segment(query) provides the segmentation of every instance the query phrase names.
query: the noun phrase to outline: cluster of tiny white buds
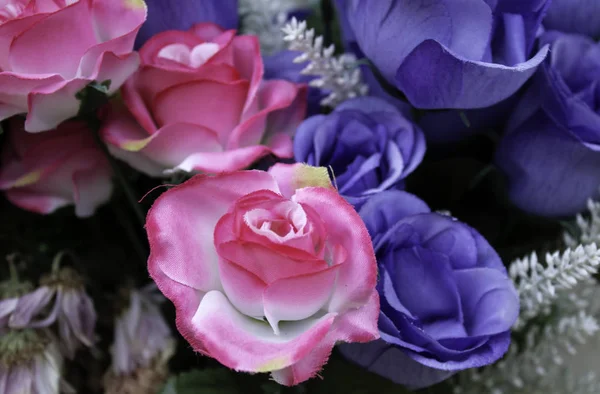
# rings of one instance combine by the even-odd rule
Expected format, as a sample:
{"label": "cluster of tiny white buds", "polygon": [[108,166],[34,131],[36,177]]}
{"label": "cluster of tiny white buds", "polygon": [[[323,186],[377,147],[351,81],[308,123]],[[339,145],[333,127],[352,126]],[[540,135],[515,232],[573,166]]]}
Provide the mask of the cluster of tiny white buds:
{"label": "cluster of tiny white buds", "polygon": [[557,252],[545,255],[545,264],[540,263],[535,252],[531,256],[516,260],[510,266],[509,270],[510,276],[514,281],[520,296],[521,304],[521,312],[514,329],[521,329],[528,320],[548,311],[553,302],[558,298],[558,293],[574,288],[577,284],[588,279],[597,272],[600,264],[600,252],[594,243],[586,246],[581,245],[574,249],[568,249],[562,253]]}
{"label": "cluster of tiny white buds", "polygon": [[309,63],[302,71],[302,74],[318,77],[310,82],[311,86],[329,92],[328,96],[322,100],[321,105],[333,108],[347,100],[368,94],[368,86],[363,83],[361,71],[355,56],[347,53],[335,57],[335,45],[324,46],[324,40],[322,36],[316,36],[314,29],[308,29],[306,21],[299,22],[295,17],[282,28],[284,35],[284,41],[288,43],[288,49],[303,52],[293,61],[297,63]]}
{"label": "cluster of tiny white buds", "polygon": [[580,214],[576,218],[575,224],[579,233],[576,237],[566,231],[563,236],[565,243],[568,247],[573,247],[580,244],[588,245],[589,244],[600,244],[600,202],[597,202],[590,199],[587,204],[589,215],[587,218]]}
{"label": "cluster of tiny white buds", "polygon": [[[459,384],[454,387],[454,394],[471,394],[490,393],[495,394],[534,393],[543,388],[557,386],[558,372],[566,365],[565,354],[574,355],[578,346],[583,345],[600,330],[598,322],[595,318],[582,311],[577,314],[560,318],[554,323],[543,328],[535,327],[527,333],[525,340],[521,347],[513,343],[505,357],[498,363],[483,369],[476,369],[468,370],[459,375]],[[560,390],[555,393],[564,393]]]}

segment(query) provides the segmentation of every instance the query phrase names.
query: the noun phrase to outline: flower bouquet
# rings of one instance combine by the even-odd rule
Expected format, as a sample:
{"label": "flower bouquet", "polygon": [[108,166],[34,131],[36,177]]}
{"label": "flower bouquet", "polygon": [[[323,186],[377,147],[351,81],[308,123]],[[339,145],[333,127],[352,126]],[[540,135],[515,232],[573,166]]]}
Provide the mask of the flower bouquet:
{"label": "flower bouquet", "polygon": [[3,192],[0,249],[0,394],[108,393],[113,394],[455,393],[460,394],[598,393],[600,222],[600,46],[600,3],[571,0],[1,0],[0,11],[0,188]]}

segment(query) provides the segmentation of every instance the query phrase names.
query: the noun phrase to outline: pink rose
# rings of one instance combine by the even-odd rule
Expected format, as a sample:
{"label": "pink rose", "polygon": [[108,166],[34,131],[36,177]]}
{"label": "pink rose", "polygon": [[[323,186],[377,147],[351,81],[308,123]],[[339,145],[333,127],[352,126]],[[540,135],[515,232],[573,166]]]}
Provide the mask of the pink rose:
{"label": "pink rose", "polygon": [[15,117],[8,122],[8,133],[1,155],[2,162],[0,166],[0,190],[4,190],[8,200],[21,208],[38,213],[47,214],[67,205],[75,205],[75,214],[80,217],[90,217],[98,206],[108,201],[112,193],[111,172],[110,165],[103,153],[97,146],[92,134],[84,123],[73,121],[62,123],[59,128],[48,133],[29,133],[25,131],[23,118]]}
{"label": "pink rose", "polygon": [[[148,214],[147,228],[151,249],[148,265],[150,273],[160,289],[175,305],[177,312],[176,322],[179,330],[195,350],[213,358],[232,369],[249,372],[270,372],[276,381],[285,385],[294,385],[313,377],[326,362],[336,342],[367,342],[378,338],[379,299],[376,290],[376,262],[370,237],[364,224],[352,207],[331,187],[296,187],[314,183],[312,178],[329,179],[319,168],[278,165],[272,172],[243,171],[212,176],[199,175],[162,195]],[[285,176],[290,168],[296,172],[295,177]]]}
{"label": "pink rose", "polygon": [[178,170],[214,173],[244,169],[261,157],[271,154],[284,158],[293,158],[291,136],[306,114],[306,86],[279,80],[263,81],[263,65],[257,37],[236,35],[234,30],[225,31],[211,23],[194,25],[189,31],[168,31],[154,35],[140,50],[143,65],[124,86],[122,91],[125,108],[114,108],[106,121],[102,134],[114,154],[135,168],[152,176],[160,176]]}
{"label": "pink rose", "polygon": [[25,129],[31,132],[50,130],[78,113],[80,103],[75,94],[93,81],[102,82],[111,80],[109,94],[117,90],[122,84],[138,67],[140,57],[132,51],[136,34],[146,17],[146,7],[143,0],[5,0],[0,3],[0,120],[22,113],[27,113]]}

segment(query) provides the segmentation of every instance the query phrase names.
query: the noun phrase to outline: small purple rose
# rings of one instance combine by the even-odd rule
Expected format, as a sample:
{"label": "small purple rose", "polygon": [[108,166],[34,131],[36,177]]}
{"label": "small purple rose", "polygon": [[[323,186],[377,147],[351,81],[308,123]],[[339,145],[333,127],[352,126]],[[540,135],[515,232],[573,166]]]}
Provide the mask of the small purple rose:
{"label": "small purple rose", "polygon": [[398,108],[381,99],[372,97],[361,97],[344,102],[328,115],[318,115],[305,120],[298,129],[294,141],[294,153],[296,161],[315,166],[329,167],[333,172],[339,192],[351,203],[357,207],[363,204],[370,196],[385,190],[402,188],[404,179],[420,164],[426,149],[425,139],[420,129],[410,120],[403,115]]}
{"label": "small purple rose", "polygon": [[440,382],[458,371],[488,365],[498,360],[508,349],[510,342],[510,330],[520,312],[518,295],[498,255],[482,236],[470,227],[450,217],[430,212],[426,204],[413,195],[400,191],[387,191],[372,197],[359,211],[372,237],[379,267],[378,290],[381,302],[379,325],[381,339],[372,343],[340,346],[347,357],[373,372],[412,388],[421,388]]}

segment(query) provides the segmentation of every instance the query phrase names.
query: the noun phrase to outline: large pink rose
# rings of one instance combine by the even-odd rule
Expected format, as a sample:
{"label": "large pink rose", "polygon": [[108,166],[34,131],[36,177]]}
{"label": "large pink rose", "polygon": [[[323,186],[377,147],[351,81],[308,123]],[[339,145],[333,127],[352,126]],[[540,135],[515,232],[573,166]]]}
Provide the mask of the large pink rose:
{"label": "large pink rose", "polygon": [[263,65],[257,37],[236,35],[234,30],[225,31],[212,23],[197,24],[188,31],[167,31],[152,37],[141,49],[142,67],[124,86],[122,92],[125,108],[116,106],[108,117],[102,133],[114,154],[135,168],[152,176],[161,176],[177,170],[214,173],[244,169],[261,157],[270,154],[285,158],[293,157],[291,136],[306,114],[306,86],[279,80],[263,81]]}
{"label": "large pink rose", "polygon": [[109,200],[112,190],[110,165],[103,153],[98,147],[91,132],[84,123],[73,121],[62,123],[59,128],[47,133],[29,133],[24,130],[24,122],[22,118],[16,117],[8,121],[8,134],[1,154],[0,177],[0,190],[4,190],[7,198],[16,205],[24,209],[39,213],[48,214],[63,206],[75,205],[75,213],[80,217],[90,217],[99,205]]}
{"label": "large pink rose", "polygon": [[146,7],[143,0],[2,0],[0,4],[0,120],[22,113],[27,113],[26,131],[35,132],[53,129],[63,121],[76,115],[81,105],[75,94],[93,81],[102,82],[110,80],[110,93],[116,91],[139,66],[139,56],[132,51],[136,34],[146,17]]}
{"label": "large pink rose", "polygon": [[376,261],[368,232],[355,210],[331,187],[296,187],[312,183],[310,177],[316,169],[301,167],[300,178],[284,176],[294,167],[279,164],[273,172],[243,171],[210,176],[201,174],[162,195],[148,214],[147,228],[151,249],[148,265],[150,273],[160,289],[175,305],[177,312],[176,322],[179,330],[196,351],[214,358],[231,369],[249,372],[270,372],[276,381],[285,385],[294,385],[313,377],[323,366],[337,342],[367,342],[379,338],[377,326],[379,301],[376,289]]}

